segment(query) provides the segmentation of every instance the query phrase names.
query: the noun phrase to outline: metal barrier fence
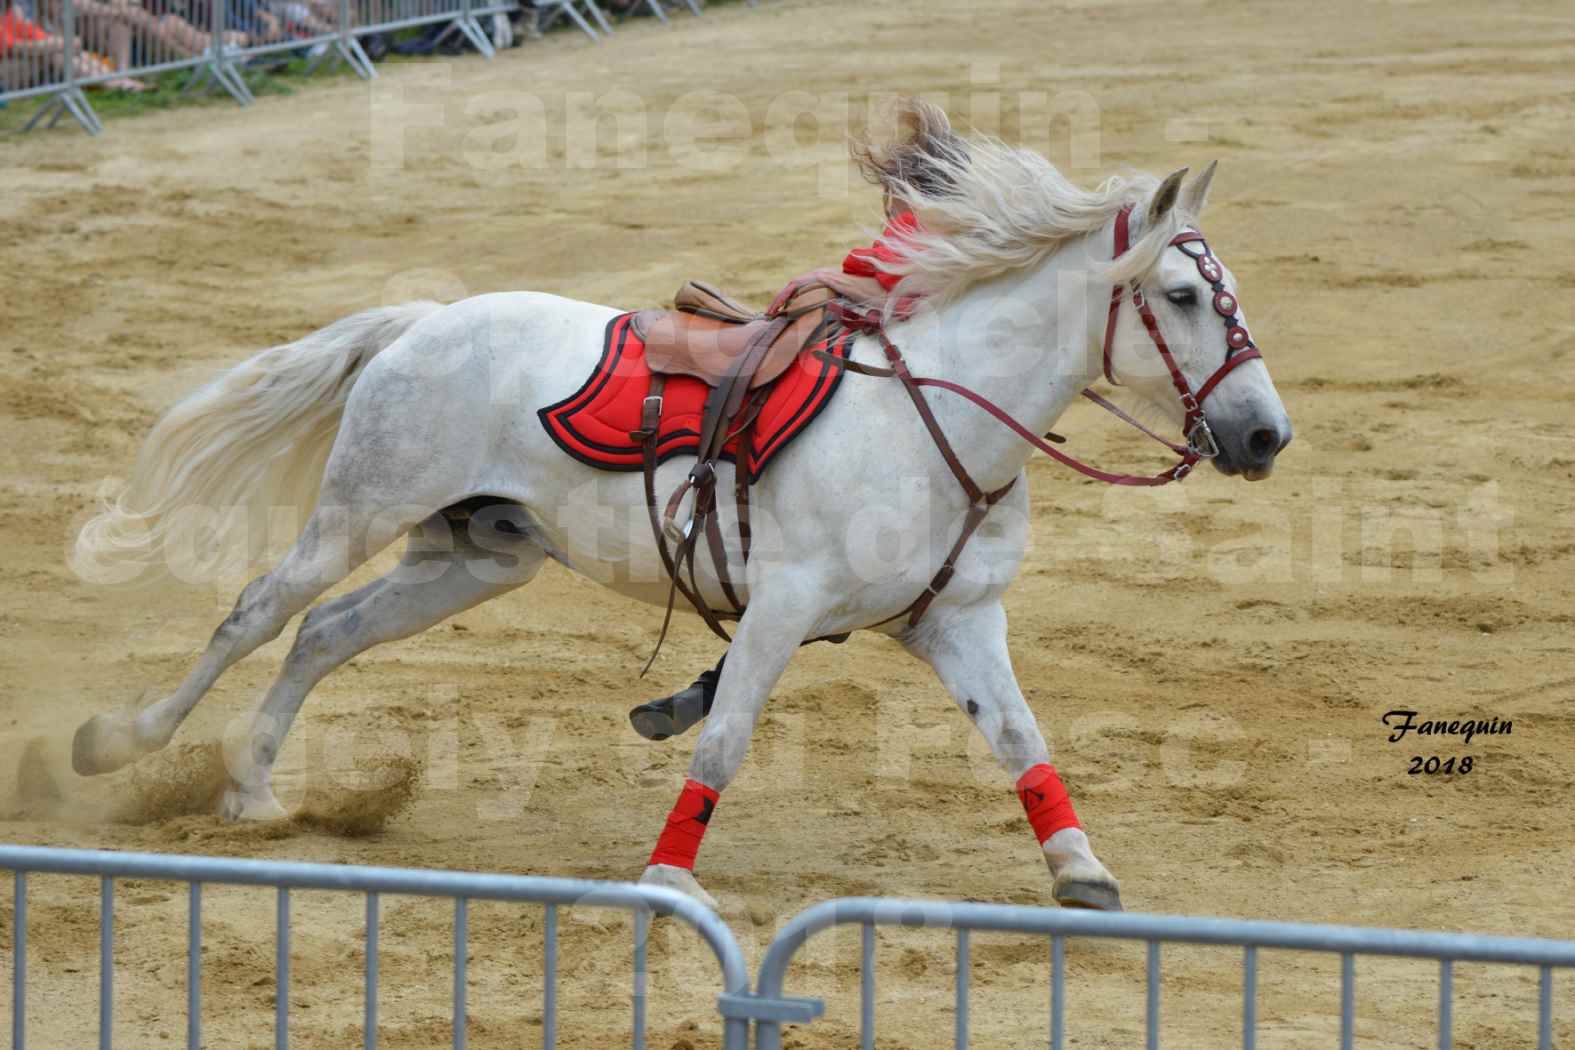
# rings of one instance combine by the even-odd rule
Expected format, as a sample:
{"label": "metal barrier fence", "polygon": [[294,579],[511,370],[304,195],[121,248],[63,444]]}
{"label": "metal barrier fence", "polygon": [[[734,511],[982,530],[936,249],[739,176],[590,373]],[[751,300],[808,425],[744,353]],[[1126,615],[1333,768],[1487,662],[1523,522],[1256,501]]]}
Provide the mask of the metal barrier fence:
{"label": "metal barrier fence", "polygon": [[860,1046],[875,1047],[875,929],[880,926],[953,930],[956,936],[954,1043],[960,1050],[968,1045],[972,931],[1016,932],[1049,938],[1049,1046],[1061,1050],[1065,1042],[1065,941],[1071,937],[1112,938],[1146,943],[1146,1048],[1159,1048],[1162,943],[1242,948],[1242,1046],[1256,1047],[1258,951],[1266,948],[1340,955],[1340,1047],[1350,1050],[1355,1036],[1355,961],[1358,955],[1433,959],[1439,963],[1437,1046],[1448,1049],[1453,1040],[1453,967],[1458,961],[1538,967],[1537,1046],[1543,1050],[1553,1047],[1553,970],[1575,967],[1575,942],[1178,916],[1095,913],[1075,910],[956,902],[849,898],[824,902],[797,915],[778,933],[765,951],[753,993],[740,949],[728,926],[711,910],[675,891],[632,884],[553,878],[8,846],[0,846],[0,869],[14,872],[12,1047],[25,1050],[29,873],[97,876],[100,880],[98,1045],[111,1047],[114,1011],[113,965],[115,881],[130,878],[188,883],[186,991],[187,1047],[201,1047],[202,887],[209,883],[275,888],[275,1047],[289,1046],[291,890],[343,891],[365,895],[364,1046],[376,1046],[379,990],[379,914],[384,894],[454,900],[453,1046],[466,1046],[469,904],[473,899],[544,904],[542,1045],[552,1050],[557,1036],[558,908],[567,907],[615,908],[633,912],[631,1043],[639,1050],[645,1046],[648,941],[651,915],[674,916],[696,930],[722,970],[717,1007],[723,1023],[724,1050],[747,1050],[751,1022],[756,1026],[758,1050],[781,1050],[783,1023],[808,1024],[825,1012],[820,1000],[783,995],[789,965],[810,936],[837,925],[861,927]]}
{"label": "metal barrier fence", "polygon": [[[195,71],[185,91],[216,83],[244,106],[254,99],[243,75],[245,63],[264,55],[298,50],[318,61],[332,54],[367,79],[376,75],[352,28],[349,0],[284,0],[270,5],[258,0],[0,0],[0,102],[40,95],[52,95],[27,124],[28,131],[47,118],[51,126],[68,113],[92,135],[103,129],[82,89],[186,69]],[[441,16],[459,21],[466,17],[470,0],[454,0],[458,13]]]}
{"label": "metal barrier fence", "polygon": [[[41,95],[51,96],[29,119],[25,131],[47,120],[50,128],[68,114],[93,136],[104,129],[82,89],[183,69],[195,71],[184,91],[218,85],[244,107],[255,99],[246,79],[247,64],[265,55],[298,51],[310,56],[310,70],[330,56],[344,62],[365,80],[376,77],[374,65],[359,41],[366,35],[444,23],[461,35],[485,57],[492,58],[495,49],[478,19],[518,11],[521,0],[0,0],[0,104]],[[595,41],[613,29],[594,0],[534,0],[538,14],[549,20],[566,15]],[[644,0],[649,11],[666,23],[662,0]],[[681,0],[696,16],[702,12],[699,0]],[[596,27],[577,10],[583,4]]]}
{"label": "metal barrier fence", "polygon": [[[1161,995],[1161,943],[1238,946],[1243,949],[1242,1046],[1256,1047],[1257,951],[1264,948],[1340,954],[1341,958],[1341,1048],[1350,1050],[1354,1040],[1355,960],[1358,955],[1431,959],[1439,961],[1438,1047],[1452,1046],[1453,964],[1459,961],[1539,966],[1538,1047],[1552,1050],[1552,984],[1554,968],[1575,968],[1575,942],[1338,926],[1133,914],[1105,914],[1075,910],[969,903],[849,898],[823,902],[797,915],[777,935],[764,954],[756,987],[757,1001],[793,1009],[783,1020],[808,1021],[823,1011],[817,1000],[783,998],[788,965],[811,935],[836,925],[862,926],[861,1001],[861,1048],[875,1047],[875,927],[884,926],[944,928],[956,931],[955,1047],[967,1047],[969,1032],[970,931],[1008,931],[1049,936],[1050,970],[1049,1043],[1053,1050],[1064,1047],[1065,939],[1071,936],[1146,941],[1146,1048],[1158,1050]],[[757,1050],[781,1050],[781,1023],[760,1012]]]}
{"label": "metal barrier fence", "polygon": [[518,0],[480,0],[476,4],[469,0],[353,0],[345,0],[352,38],[374,32],[385,32],[447,22],[453,31],[460,32],[484,57],[493,58],[494,48],[477,21],[478,17],[507,12],[519,8]]}
{"label": "metal barrier fence", "polygon": [[[632,1012],[633,1047],[642,1050],[645,1044],[647,945],[651,915],[673,916],[691,926],[708,945],[721,967],[721,1002],[748,1001],[748,972],[733,933],[713,911],[677,891],[632,884],[570,879],[47,848],[0,846],[0,869],[14,872],[12,1050],[25,1048],[29,873],[99,876],[100,881],[99,1047],[111,1047],[114,1004],[112,960],[115,880],[130,878],[183,882],[189,884],[186,975],[187,1047],[198,1050],[202,1037],[201,982],[202,888],[206,883],[269,887],[277,890],[276,935],[275,1047],[285,1050],[289,1037],[290,933],[291,890],[329,890],[364,894],[366,906],[364,1046],[376,1046],[379,981],[379,910],[381,895],[451,898],[454,902],[453,1046],[466,1046],[468,938],[468,907],[471,900],[530,902],[545,905],[543,1044],[549,1050],[557,1043],[557,910],[561,907],[616,908],[634,913]],[[724,1016],[725,1050],[747,1050],[749,1021],[746,1016]]]}
{"label": "metal barrier fence", "polygon": [[247,64],[263,56],[295,51],[310,57],[310,70],[329,57],[341,60],[366,80],[377,75],[358,39],[365,35],[446,22],[487,58],[495,51],[477,19],[518,9],[519,0],[0,0],[0,103],[42,95],[52,96],[27,122],[26,131],[47,120],[50,127],[68,114],[92,135],[104,129],[82,89],[186,69],[195,71],[184,91],[218,85],[244,106],[255,99],[245,77]]}

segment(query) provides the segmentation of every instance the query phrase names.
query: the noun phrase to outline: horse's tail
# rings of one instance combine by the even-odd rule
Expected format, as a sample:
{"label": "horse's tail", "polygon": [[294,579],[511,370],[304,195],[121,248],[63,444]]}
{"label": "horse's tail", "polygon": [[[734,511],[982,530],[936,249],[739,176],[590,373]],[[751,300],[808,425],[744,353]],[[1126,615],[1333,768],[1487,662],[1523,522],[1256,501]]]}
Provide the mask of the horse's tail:
{"label": "horse's tail", "polygon": [[312,509],[349,392],[368,363],[420,320],[442,307],[439,303],[425,301],[369,310],[343,319],[294,342],[267,349],[232,368],[177,403],[158,421],[141,449],[127,484],[78,533],[72,563],[76,573],[92,582],[139,582],[175,576],[196,583],[189,573],[212,576],[220,556],[241,551],[250,556],[262,551],[268,519],[280,507],[294,513],[297,526]]}

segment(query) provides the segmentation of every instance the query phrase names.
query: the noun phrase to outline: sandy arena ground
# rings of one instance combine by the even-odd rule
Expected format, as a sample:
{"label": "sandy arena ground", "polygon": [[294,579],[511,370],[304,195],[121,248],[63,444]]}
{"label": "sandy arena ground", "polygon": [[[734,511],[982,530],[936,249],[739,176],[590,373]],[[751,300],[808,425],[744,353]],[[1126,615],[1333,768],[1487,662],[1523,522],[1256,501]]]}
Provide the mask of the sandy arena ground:
{"label": "sandy arena ground", "polygon": [[[152,700],[174,685],[231,602],[239,581],[132,595],[84,585],[65,568],[66,545],[104,479],[123,475],[157,412],[212,371],[370,304],[528,287],[630,306],[662,302],[685,276],[707,276],[761,303],[790,275],[835,259],[874,228],[878,201],[841,163],[843,127],[800,122],[793,146],[782,114],[847,98],[857,125],[873,92],[920,91],[985,130],[1037,143],[1084,182],[1124,165],[1159,171],[1222,159],[1206,230],[1234,269],[1298,432],[1271,483],[1250,487],[1211,473],[1159,494],[1104,489],[1039,458],[1031,467],[1036,545],[1009,602],[1016,667],[1095,842],[1133,909],[1567,937],[1575,934],[1575,723],[1571,629],[1575,566],[1575,211],[1575,16],[1557,0],[1203,4],[774,0],[663,26],[632,22],[604,47],[567,33],[502,55],[386,69],[374,88],[345,80],[240,110],[217,105],[113,122],[101,141],[64,131],[0,143],[1,437],[0,841],[617,878],[637,876],[685,771],[692,737],[654,746],[633,736],[624,711],[714,661],[718,647],[695,620],[680,623],[652,677],[636,679],[660,618],[550,565],[533,586],[410,641],[367,653],[316,690],[281,761],[281,796],[307,816],[278,826],[225,827],[212,814],[211,741],[270,681],[291,633],[230,672],[164,755],[92,783],[69,773],[69,733],[91,713]],[[783,680],[702,852],[700,871],[752,959],[791,914],[830,895],[886,894],[1049,904],[1049,881],[1009,786],[928,671],[882,639],[806,649]],[[34,880],[30,1046],[78,1048],[93,1042],[97,887],[87,879]],[[118,901],[118,1034],[126,1047],[175,1045],[184,1037],[181,887],[124,883]],[[271,1046],[272,898],[263,892],[212,889],[205,935],[208,1046]],[[298,898],[292,1034],[298,1047],[346,1047],[360,1039],[360,901],[311,893]],[[472,1047],[534,1045],[541,1029],[539,910],[477,905],[473,916]],[[446,1044],[450,911],[436,902],[389,900],[384,908],[384,1047]],[[626,1039],[629,923],[585,912],[564,920],[562,1044],[589,1049]],[[880,938],[880,1047],[948,1045],[953,948],[945,933],[901,932]],[[991,935],[975,944],[975,1047],[1040,1045],[1046,1018],[1046,945]],[[1142,1039],[1141,947],[1077,942],[1070,948],[1070,1046],[1131,1048]],[[1236,952],[1166,951],[1165,1046],[1234,1046],[1240,1009]],[[1262,959],[1261,1047],[1327,1047],[1338,1027],[1338,959],[1270,954]],[[660,926],[653,949],[652,1047],[717,1046],[712,964],[693,936]],[[1436,972],[1429,964],[1359,964],[1358,1043],[1371,1049],[1431,1046]],[[1465,965],[1456,973],[1456,1046],[1493,1050],[1534,1045],[1534,976]],[[856,935],[813,941],[790,990],[830,998],[827,1018],[789,1036],[797,1048],[856,1044]],[[1513,719],[1513,735],[1391,745],[1379,717],[1400,706],[1431,716]],[[1059,427],[1095,462],[1151,464],[1149,446],[1081,408]],[[711,166],[685,145],[701,85],[740,99],[755,130],[702,138]],[[628,120],[564,141],[573,111],[608,94]],[[1471,774],[1407,776],[1411,755],[1473,756]],[[540,101],[548,140],[517,139],[506,104]],[[1559,1044],[1575,1044],[1575,985],[1558,985]],[[1037,91],[1084,119],[1045,126]],[[10,893],[0,928],[9,973]]]}

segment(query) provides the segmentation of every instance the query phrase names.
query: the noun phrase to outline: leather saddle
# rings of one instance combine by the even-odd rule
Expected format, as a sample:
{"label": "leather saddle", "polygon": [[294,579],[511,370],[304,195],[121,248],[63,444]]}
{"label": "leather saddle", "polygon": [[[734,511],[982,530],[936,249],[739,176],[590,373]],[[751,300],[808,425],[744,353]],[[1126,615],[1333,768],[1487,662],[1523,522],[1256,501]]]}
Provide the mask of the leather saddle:
{"label": "leather saddle", "polygon": [[[688,281],[675,296],[675,310],[644,310],[636,313],[631,324],[644,343],[644,357],[654,376],[642,410],[641,428],[630,435],[641,443],[647,505],[657,546],[672,582],[661,638],[665,638],[676,593],[682,593],[716,634],[730,640],[720,620],[741,618],[744,609],[731,581],[716,508],[716,466],[726,444],[736,437],[741,448],[749,447],[753,426],[770,384],[786,371],[804,349],[829,335],[828,307],[842,296],[844,289],[816,280],[802,280],[791,286],[780,309],[770,314],[748,308],[703,282]],[[712,388],[705,400],[696,465],[660,512],[654,485],[664,383],[670,374],[698,377]],[[701,596],[694,572],[694,550],[701,534],[705,536],[723,593],[733,610],[714,611]],[[735,461],[735,485],[740,547],[747,562],[750,545],[748,490],[753,481],[746,455]],[[692,489],[694,496],[689,523],[681,527],[675,521],[684,498]],[[688,583],[681,577],[687,562]]]}
{"label": "leather saddle", "polygon": [[645,310],[637,312],[632,322],[645,347],[645,361],[654,372],[693,376],[716,388],[747,367],[748,389],[764,386],[783,374],[821,324],[821,306],[834,296],[829,289],[815,287],[796,295],[782,313],[772,318],[749,308],[702,282],[688,281],[675,296],[675,310]]}

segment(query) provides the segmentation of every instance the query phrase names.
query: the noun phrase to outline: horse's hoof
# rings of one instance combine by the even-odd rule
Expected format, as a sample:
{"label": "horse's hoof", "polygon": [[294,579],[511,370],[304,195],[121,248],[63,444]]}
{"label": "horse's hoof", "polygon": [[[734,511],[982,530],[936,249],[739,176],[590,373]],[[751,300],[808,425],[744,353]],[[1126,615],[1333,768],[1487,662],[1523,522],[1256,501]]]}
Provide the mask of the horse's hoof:
{"label": "horse's hoof", "polygon": [[1076,879],[1068,879],[1055,885],[1053,892],[1054,899],[1061,907],[1080,908],[1100,911],[1117,912],[1123,911],[1118,887],[1113,884]]}
{"label": "horse's hoof", "polygon": [[109,773],[124,767],[140,757],[143,751],[138,745],[130,719],[118,714],[100,714],[91,718],[78,727],[73,737],[72,752],[72,767],[79,776],[91,776]]}
{"label": "horse's hoof", "polygon": [[246,821],[253,822],[283,819],[288,814],[269,789],[244,789],[233,785],[223,793],[219,807],[219,815],[222,820],[233,823]]}
{"label": "horse's hoof", "polygon": [[652,864],[647,867],[640,880],[641,885],[652,885],[677,890],[694,898],[714,911],[720,911],[718,903],[700,884],[691,871],[671,865],[663,864]]}

